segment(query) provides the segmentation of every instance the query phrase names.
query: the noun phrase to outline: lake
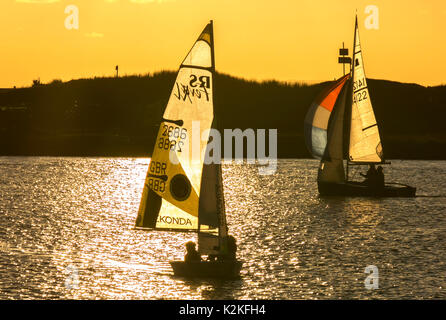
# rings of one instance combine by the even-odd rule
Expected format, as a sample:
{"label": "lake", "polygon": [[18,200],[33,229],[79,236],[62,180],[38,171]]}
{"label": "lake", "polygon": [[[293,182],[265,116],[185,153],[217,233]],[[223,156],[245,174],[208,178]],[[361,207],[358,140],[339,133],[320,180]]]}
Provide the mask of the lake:
{"label": "lake", "polygon": [[[316,181],[318,161],[305,159],[280,159],[275,175],[260,175],[255,165],[225,164],[223,168],[224,188],[229,231],[238,241],[238,256],[244,263],[240,280],[188,280],[174,277],[168,261],[183,258],[185,241],[196,240],[196,234],[134,230],[134,226],[149,158],[8,157],[0,157],[0,299],[446,299],[446,161],[409,161],[393,160],[392,165],[385,167],[386,181],[396,181],[417,187],[417,198],[322,198],[318,195]],[[369,291],[365,286],[367,266],[376,266],[379,288]]]}

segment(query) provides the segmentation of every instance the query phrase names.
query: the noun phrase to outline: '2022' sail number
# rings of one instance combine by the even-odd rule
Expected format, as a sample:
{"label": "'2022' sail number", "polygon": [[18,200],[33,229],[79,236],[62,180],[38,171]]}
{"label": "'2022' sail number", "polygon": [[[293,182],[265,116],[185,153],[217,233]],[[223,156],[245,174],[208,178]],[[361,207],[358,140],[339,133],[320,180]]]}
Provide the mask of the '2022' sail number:
{"label": "'2022' sail number", "polygon": [[163,131],[162,135],[159,139],[157,144],[159,149],[169,150],[175,151],[182,152],[182,148],[184,145],[184,141],[187,137],[187,128],[182,128],[175,126],[163,125]]}

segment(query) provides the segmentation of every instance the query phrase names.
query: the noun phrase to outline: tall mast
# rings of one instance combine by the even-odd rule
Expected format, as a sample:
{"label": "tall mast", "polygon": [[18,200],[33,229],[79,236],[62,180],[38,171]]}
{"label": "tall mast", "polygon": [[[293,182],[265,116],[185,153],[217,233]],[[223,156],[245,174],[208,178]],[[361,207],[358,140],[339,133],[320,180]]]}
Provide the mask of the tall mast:
{"label": "tall mast", "polygon": [[[358,26],[358,20],[357,15],[356,13],[355,19],[354,38],[352,51],[353,53],[352,57],[351,70],[351,86],[350,86],[352,91],[351,96],[349,108],[349,113],[350,115],[348,128],[349,126],[349,137],[350,135],[351,117],[353,101],[353,95],[354,75],[354,71],[356,51],[356,37]],[[349,169],[349,157],[347,153],[346,175],[346,181],[348,181]],[[350,137],[348,140],[350,145]]]}
{"label": "tall mast", "polygon": [[[211,192],[215,192],[216,200],[215,207],[205,209],[208,210],[212,210],[212,214],[215,214],[218,231],[218,246],[222,248],[222,242],[221,238],[227,236],[227,227],[226,223],[224,199],[223,188],[221,163],[212,163],[208,164],[204,164],[202,175],[200,198],[205,196],[205,193]],[[213,113],[213,119],[211,128],[221,131],[221,125],[219,117],[219,109],[215,102],[215,60],[214,38],[213,29],[213,22],[211,19],[207,27],[209,38],[208,40],[211,48],[211,68],[208,68],[212,75],[212,91]],[[209,246],[213,240],[209,243],[210,238],[207,237],[208,232],[201,230],[201,208],[199,207],[198,223],[199,243],[199,251],[207,252],[208,250],[212,250]],[[203,236],[203,242],[200,242],[200,236]],[[200,243],[205,244],[202,249]],[[221,162],[221,158],[217,160]]]}
{"label": "tall mast", "polygon": [[[219,234],[221,238],[227,236],[227,227],[225,209],[225,204],[223,188],[221,158],[220,160],[220,164],[218,164],[218,175],[217,182],[220,189],[220,194],[221,198],[219,202],[220,208],[218,218],[220,222],[219,229]],[[210,27],[211,33],[210,31],[211,51],[213,82],[214,80],[212,95],[213,93],[214,111],[214,118],[215,128],[220,132],[222,131],[221,122],[218,117],[219,111],[215,102],[215,81],[216,77],[215,64],[214,36],[213,24],[213,20],[210,20]]]}

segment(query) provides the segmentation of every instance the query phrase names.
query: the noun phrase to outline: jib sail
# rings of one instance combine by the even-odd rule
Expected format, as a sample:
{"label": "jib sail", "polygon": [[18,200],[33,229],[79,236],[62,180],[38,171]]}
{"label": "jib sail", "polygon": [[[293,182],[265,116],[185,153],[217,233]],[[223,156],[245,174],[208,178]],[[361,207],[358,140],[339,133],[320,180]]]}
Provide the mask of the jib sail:
{"label": "jib sail", "polygon": [[361,48],[357,18],[356,17],[353,56],[353,66],[352,70],[353,76],[351,121],[350,128],[349,155],[350,162],[359,162],[378,163],[383,161],[383,151],[378,127],[372,105],[366,79]]}

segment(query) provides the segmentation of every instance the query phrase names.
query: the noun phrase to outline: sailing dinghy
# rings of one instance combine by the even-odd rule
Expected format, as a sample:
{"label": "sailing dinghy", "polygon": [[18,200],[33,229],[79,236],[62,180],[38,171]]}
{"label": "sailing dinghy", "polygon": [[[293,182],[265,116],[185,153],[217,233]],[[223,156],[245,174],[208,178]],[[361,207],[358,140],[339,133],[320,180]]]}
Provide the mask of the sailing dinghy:
{"label": "sailing dinghy", "polygon": [[[353,165],[391,164],[384,160],[382,146],[377,122],[374,113],[367,85],[359,36],[358,22],[356,16],[352,64],[351,73],[344,76],[323,92],[312,104],[305,118],[305,139],[308,148],[315,158],[321,159],[318,174],[318,190],[321,195],[346,196],[408,197],[415,197],[416,188],[397,183],[386,183],[383,188],[373,187],[363,183],[349,180],[349,167]],[[349,135],[348,157],[346,163],[346,168],[344,172],[344,139]],[[344,118],[348,121],[344,126]],[[347,130],[346,135],[343,130]]]}
{"label": "sailing dinghy", "polygon": [[[225,251],[228,232],[226,221],[222,181],[221,164],[204,162],[208,150],[209,129],[216,128],[216,118],[214,114],[214,81],[215,68],[214,61],[213,25],[212,20],[205,28],[196,41],[181,65],[160,125],[148,170],[136,222],[136,228],[163,231],[198,232],[198,252],[202,255],[221,255]],[[239,276],[242,262],[235,260],[194,262],[170,261],[175,276],[194,277],[208,277],[231,278]],[[193,149],[191,141],[198,141]]]}

